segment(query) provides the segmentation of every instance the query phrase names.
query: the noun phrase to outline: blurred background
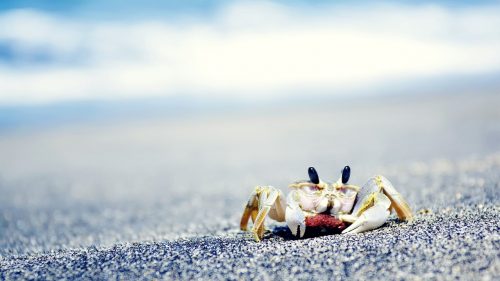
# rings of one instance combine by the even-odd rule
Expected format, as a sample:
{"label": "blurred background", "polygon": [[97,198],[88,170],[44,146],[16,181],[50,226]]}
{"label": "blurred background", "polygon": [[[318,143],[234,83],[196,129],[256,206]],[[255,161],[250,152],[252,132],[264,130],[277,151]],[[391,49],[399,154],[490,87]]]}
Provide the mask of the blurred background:
{"label": "blurred background", "polygon": [[108,246],[118,242],[158,240],[235,231],[244,202],[256,184],[274,185],[286,191],[288,183],[307,176],[306,167],[315,166],[324,180],[335,180],[346,163],[353,168],[352,183],[360,184],[376,172],[392,177],[416,207],[424,206],[425,199],[448,200],[412,185],[412,178],[425,175],[428,170],[452,171],[455,163],[478,163],[500,152],[500,3],[496,1],[351,1],[347,2],[301,1],[56,1],[4,0],[0,2],[0,255],[15,254],[93,245]]}

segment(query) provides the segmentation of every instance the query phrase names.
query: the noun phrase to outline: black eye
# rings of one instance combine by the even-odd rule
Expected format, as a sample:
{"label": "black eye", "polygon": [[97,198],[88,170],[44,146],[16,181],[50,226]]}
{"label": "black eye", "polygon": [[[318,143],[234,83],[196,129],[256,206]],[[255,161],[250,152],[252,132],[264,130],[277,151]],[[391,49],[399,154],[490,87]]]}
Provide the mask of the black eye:
{"label": "black eye", "polygon": [[310,167],[309,167],[308,171],[309,177],[311,182],[315,184],[319,184],[319,178],[318,174],[315,169],[316,168]]}
{"label": "black eye", "polygon": [[345,184],[348,182],[350,177],[350,173],[351,171],[349,166],[345,166],[343,170],[342,171],[342,183]]}

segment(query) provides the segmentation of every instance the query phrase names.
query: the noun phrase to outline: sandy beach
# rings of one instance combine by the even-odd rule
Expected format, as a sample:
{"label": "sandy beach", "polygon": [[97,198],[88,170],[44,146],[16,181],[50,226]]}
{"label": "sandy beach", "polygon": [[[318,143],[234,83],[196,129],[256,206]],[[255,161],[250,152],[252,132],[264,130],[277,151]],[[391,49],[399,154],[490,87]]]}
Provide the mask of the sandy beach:
{"label": "sandy beach", "polygon": [[[399,280],[496,280],[500,275],[500,201],[500,95],[493,93],[431,96],[404,96],[331,101],[319,104],[291,105],[270,109],[262,107],[236,111],[206,113],[179,118],[151,119],[105,124],[86,123],[43,130],[30,130],[3,133],[0,140],[0,279],[116,279],[271,280],[339,280],[347,278],[367,280],[373,278]],[[261,243],[254,242],[248,234],[238,230],[238,222],[244,204],[254,185],[272,185],[286,192],[288,183],[307,176],[307,167],[315,166],[323,179],[336,180],[342,167],[347,164],[353,168],[351,182],[360,185],[374,174],[382,174],[389,178],[410,203],[417,216],[412,222],[399,222],[394,215],[382,228],[358,235],[334,235],[298,240],[293,239],[285,226],[268,221],[269,232]]]}

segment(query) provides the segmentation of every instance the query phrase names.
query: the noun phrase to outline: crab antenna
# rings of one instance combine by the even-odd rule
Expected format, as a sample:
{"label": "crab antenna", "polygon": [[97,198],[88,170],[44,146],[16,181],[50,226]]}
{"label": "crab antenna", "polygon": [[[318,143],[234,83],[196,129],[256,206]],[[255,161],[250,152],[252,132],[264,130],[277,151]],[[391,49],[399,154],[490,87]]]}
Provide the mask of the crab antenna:
{"label": "crab antenna", "polygon": [[317,172],[314,167],[309,167],[308,170],[309,177],[311,182],[315,184],[319,184],[319,177]]}
{"label": "crab antenna", "polygon": [[345,184],[349,181],[351,171],[349,166],[345,166],[343,170],[342,171],[342,183]]}

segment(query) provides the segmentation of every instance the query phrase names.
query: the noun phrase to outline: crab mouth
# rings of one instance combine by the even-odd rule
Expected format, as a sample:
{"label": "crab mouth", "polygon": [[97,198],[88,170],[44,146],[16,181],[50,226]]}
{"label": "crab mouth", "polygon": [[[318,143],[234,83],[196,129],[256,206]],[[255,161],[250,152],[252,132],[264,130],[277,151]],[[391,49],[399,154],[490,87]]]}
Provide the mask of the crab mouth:
{"label": "crab mouth", "polygon": [[333,199],[329,199],[328,202],[327,207],[327,211],[326,209],[325,213],[330,213],[331,210],[334,206],[334,201]]}

